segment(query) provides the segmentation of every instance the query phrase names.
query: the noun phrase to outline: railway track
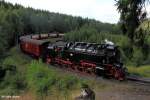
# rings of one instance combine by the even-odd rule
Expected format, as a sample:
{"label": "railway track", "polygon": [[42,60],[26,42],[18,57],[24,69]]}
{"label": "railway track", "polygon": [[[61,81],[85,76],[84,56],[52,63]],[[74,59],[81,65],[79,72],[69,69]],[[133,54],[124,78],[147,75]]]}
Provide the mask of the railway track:
{"label": "railway track", "polygon": [[144,78],[140,77],[133,75],[135,76],[131,75],[129,76],[128,76],[125,78],[129,81],[137,82],[141,84],[145,84],[150,85],[150,78]]}
{"label": "railway track", "polygon": [[[51,68],[53,66],[53,68],[55,68],[64,72],[71,73],[72,75],[72,73],[78,76],[84,77],[85,79],[85,77],[88,78],[95,78],[97,80],[101,80],[102,77],[101,76],[97,76],[93,74],[83,72],[76,70],[70,69],[72,68],[67,68],[63,66],[60,66],[56,64],[54,65],[51,66],[52,65],[48,66]],[[127,75],[126,80],[122,82],[131,82],[134,83],[132,82],[142,85],[146,85],[150,86],[150,78],[144,78],[134,75]]]}

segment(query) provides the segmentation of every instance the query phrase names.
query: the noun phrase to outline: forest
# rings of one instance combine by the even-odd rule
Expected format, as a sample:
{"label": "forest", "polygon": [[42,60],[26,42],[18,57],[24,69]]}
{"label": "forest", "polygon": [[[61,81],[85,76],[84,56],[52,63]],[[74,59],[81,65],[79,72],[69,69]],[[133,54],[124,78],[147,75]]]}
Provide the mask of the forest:
{"label": "forest", "polygon": [[57,13],[54,13],[42,10],[36,10],[32,8],[26,8],[20,5],[16,4],[14,5],[10,3],[6,3],[5,1],[0,1],[0,59],[3,60],[3,58],[7,56],[7,51],[18,43],[18,40],[19,36],[27,34],[40,34],[44,33],[57,32],[64,33],[66,34],[65,38],[66,40],[75,41],[79,41],[94,42],[101,43],[106,39],[107,39],[114,42],[115,43],[119,46],[122,53],[122,60],[128,64],[134,64],[137,66],[144,64],[149,64],[150,62],[150,53],[149,49],[150,43],[150,39],[148,27],[149,20],[148,19],[139,27],[143,27],[146,33],[142,46],[136,45],[130,45],[131,41],[129,37],[122,32],[120,26],[121,26],[119,22],[116,24],[102,23],[102,22],[91,19],[79,17],[75,17]]}
{"label": "forest", "polygon": [[81,27],[88,26],[92,26],[96,31],[101,32],[107,32],[117,34],[119,34],[120,31],[117,25],[113,24],[99,22],[93,19],[84,18],[86,19],[84,19],[80,17],[75,17],[57,13],[53,13],[46,11],[40,10],[36,10],[32,8],[24,8],[23,6],[19,5],[13,5],[9,3],[3,2],[5,1],[0,1],[0,42],[0,52],[1,58],[6,55],[4,53],[10,48],[17,44],[18,37],[22,35],[29,34],[38,34],[54,32],[56,31],[62,33],[68,33],[68,32],[80,29]]}
{"label": "forest", "polygon": [[[45,85],[49,79],[42,79],[43,84],[37,84],[37,86],[33,85],[40,80],[31,81],[34,76],[33,70],[39,71],[41,68],[38,64],[38,69],[31,68],[37,64],[35,60],[29,64],[26,62],[30,61],[30,58],[26,57],[27,59],[21,59],[22,55],[16,54],[19,53],[17,46],[19,42],[19,37],[23,35],[30,34],[40,34],[45,33],[56,32],[65,33],[65,38],[64,36],[65,41],[80,41],[96,43],[103,43],[105,39],[107,39],[113,42],[118,45],[121,52],[122,60],[126,66],[136,66],[130,69],[135,72],[134,68],[138,68],[141,66],[148,66],[149,68],[150,62],[150,26],[149,28],[150,19],[145,19],[137,28],[137,33],[136,37],[132,37],[132,36],[124,33],[132,33],[133,31],[127,32],[128,28],[122,31],[123,25],[121,22],[116,22],[116,24],[105,23],[98,21],[94,19],[84,18],[78,16],[74,16],[51,12],[44,10],[35,9],[30,7],[26,8],[18,4],[14,5],[3,0],[1,0],[0,3],[0,72],[0,82],[4,79],[4,82],[0,84],[0,88],[4,88],[5,84],[11,85],[16,88],[25,88],[27,83],[29,83],[25,81],[28,80],[31,85],[37,89],[37,91],[43,90]],[[77,79],[69,76],[64,79],[58,81],[65,82],[62,87],[60,85],[60,89],[66,87],[65,83],[69,84],[69,88],[71,83],[66,79],[68,78],[72,79],[71,82],[75,82]],[[3,75],[2,70],[9,71],[3,79],[1,79]],[[24,71],[24,66],[27,66],[28,64],[30,70]],[[61,76],[57,76],[52,70],[53,75],[57,78],[61,79]],[[47,69],[43,69],[43,73],[48,71]],[[57,79],[51,79],[52,83]],[[40,62],[41,66],[46,66],[41,63]],[[25,78],[26,76],[22,74],[27,74],[27,78]],[[24,63],[23,67],[21,67],[19,67],[23,65]],[[48,75],[50,74],[45,74]]]}

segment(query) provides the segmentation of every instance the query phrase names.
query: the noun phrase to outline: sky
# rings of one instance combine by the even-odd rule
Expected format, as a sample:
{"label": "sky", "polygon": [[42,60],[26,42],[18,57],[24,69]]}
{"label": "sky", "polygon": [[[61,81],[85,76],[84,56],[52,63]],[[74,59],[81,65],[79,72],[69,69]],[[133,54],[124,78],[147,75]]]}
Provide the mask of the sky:
{"label": "sky", "polygon": [[[55,12],[65,14],[76,16],[82,16],[84,18],[89,18],[98,20],[102,22],[115,23],[117,23],[119,21],[119,17],[120,15],[116,9],[118,8],[115,5],[115,0],[4,0],[10,2],[14,4],[16,4],[14,3],[20,4],[26,7],[32,7],[36,9],[40,9],[47,10],[51,12]],[[149,8],[150,10],[150,7],[147,7],[147,9]],[[149,11],[148,12],[149,14]]]}

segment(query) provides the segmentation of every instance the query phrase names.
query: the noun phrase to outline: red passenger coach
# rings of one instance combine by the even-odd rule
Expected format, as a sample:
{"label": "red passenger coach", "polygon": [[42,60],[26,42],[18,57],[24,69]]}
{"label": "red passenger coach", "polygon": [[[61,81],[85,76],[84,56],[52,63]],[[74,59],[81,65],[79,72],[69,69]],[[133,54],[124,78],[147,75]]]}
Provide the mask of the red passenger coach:
{"label": "red passenger coach", "polygon": [[20,47],[22,51],[31,55],[37,58],[41,57],[43,53],[43,51],[47,46],[49,42],[44,41],[40,40],[35,40],[30,38],[26,36],[22,37],[20,39]]}

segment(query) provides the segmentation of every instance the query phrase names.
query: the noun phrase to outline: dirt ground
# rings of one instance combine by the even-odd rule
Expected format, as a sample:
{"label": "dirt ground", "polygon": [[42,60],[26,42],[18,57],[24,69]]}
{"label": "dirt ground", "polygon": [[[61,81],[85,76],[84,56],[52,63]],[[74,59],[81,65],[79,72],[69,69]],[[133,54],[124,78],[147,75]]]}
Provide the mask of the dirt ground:
{"label": "dirt ground", "polygon": [[96,96],[96,100],[150,100],[150,84],[148,83],[146,84],[133,81],[120,81],[122,82],[112,79],[104,79],[100,77],[101,78],[97,78],[85,77],[90,80],[92,79],[93,81],[93,85],[92,83],[91,87],[95,92]]}
{"label": "dirt ground", "polygon": [[[77,76],[85,78],[87,78],[87,79],[92,81],[91,87],[95,93],[96,97],[96,100],[150,100],[150,84],[146,83],[148,84],[146,84],[130,81],[120,81],[122,82],[112,79],[104,79],[100,77],[101,78],[89,77],[90,76],[86,77],[81,75],[75,75]],[[80,95],[80,90],[75,91],[77,92],[70,94],[72,95],[72,99],[68,99],[70,100],[74,100],[73,98],[76,96]],[[71,74],[73,73],[68,72]]]}
{"label": "dirt ground", "polygon": [[150,85],[145,85],[136,83],[128,82],[130,83],[126,82],[124,83],[119,84],[117,83],[118,84],[113,84],[109,87],[108,85],[109,88],[103,89],[104,90],[95,89],[96,95],[96,100],[150,100]]}
{"label": "dirt ground", "polygon": [[138,82],[126,81],[122,82],[110,79],[111,80],[107,79],[103,79],[101,78],[97,80],[95,80],[95,81],[91,87],[95,92],[96,96],[96,100],[150,100],[150,84],[136,83]]}

